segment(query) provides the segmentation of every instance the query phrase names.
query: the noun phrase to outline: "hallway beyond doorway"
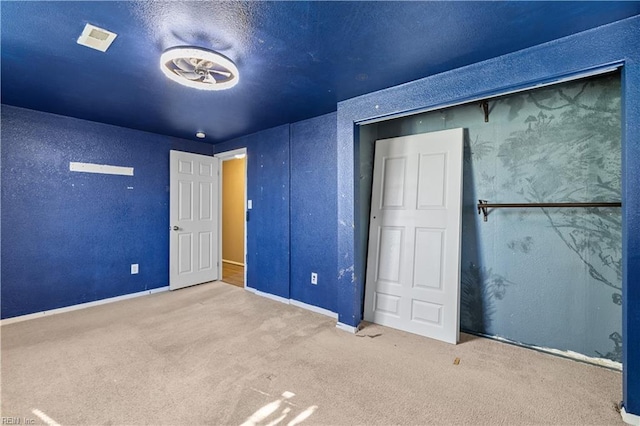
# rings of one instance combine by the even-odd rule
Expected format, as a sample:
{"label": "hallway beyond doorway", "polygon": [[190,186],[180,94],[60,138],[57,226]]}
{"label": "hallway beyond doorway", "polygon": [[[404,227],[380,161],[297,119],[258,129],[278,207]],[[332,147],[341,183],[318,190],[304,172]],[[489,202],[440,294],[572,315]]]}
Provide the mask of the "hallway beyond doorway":
{"label": "hallway beyond doorway", "polygon": [[226,262],[223,261],[222,276],[222,280],[226,283],[231,284],[238,287],[244,288],[244,266],[237,265]]}

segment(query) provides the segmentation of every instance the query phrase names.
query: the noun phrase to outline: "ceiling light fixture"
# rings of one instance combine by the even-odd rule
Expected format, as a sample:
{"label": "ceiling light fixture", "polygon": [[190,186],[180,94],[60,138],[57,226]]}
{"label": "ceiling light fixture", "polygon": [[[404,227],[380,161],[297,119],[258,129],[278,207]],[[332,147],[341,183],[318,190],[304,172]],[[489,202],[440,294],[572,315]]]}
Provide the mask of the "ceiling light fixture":
{"label": "ceiling light fixture", "polygon": [[204,132],[198,131],[200,132],[196,132],[195,136],[198,138],[202,139],[206,136]]}
{"label": "ceiling light fixture", "polygon": [[160,67],[163,73],[170,79],[185,86],[203,90],[224,90],[234,87],[239,81],[238,69],[232,61],[216,52],[202,48],[194,47],[176,47],[166,50],[160,57]]}

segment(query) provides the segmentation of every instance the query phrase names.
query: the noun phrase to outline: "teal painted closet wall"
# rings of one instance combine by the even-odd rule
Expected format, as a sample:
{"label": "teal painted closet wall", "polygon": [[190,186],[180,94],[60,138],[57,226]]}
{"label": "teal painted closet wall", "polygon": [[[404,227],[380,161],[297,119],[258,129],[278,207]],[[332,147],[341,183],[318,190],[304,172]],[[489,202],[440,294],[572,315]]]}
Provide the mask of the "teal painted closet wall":
{"label": "teal painted closet wall", "polygon": [[476,205],[478,198],[498,203],[620,201],[621,167],[620,75],[614,74],[570,82],[490,100],[489,122],[485,123],[482,109],[475,103],[424,113],[364,126],[360,133],[360,149],[378,139],[461,127],[465,129],[461,296],[461,326],[463,330],[502,337],[526,344],[573,351],[590,356],[622,361],[621,317],[622,283],[621,246],[621,212],[619,208],[553,208],[503,209],[490,211],[487,223],[477,213]]}

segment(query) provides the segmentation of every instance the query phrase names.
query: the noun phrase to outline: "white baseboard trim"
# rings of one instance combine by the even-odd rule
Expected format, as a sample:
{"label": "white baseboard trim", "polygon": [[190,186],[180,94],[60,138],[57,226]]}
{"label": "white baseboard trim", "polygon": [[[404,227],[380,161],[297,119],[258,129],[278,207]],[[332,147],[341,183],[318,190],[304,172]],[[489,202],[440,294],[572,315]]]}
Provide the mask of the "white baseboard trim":
{"label": "white baseboard trim", "polygon": [[274,300],[285,304],[289,304],[289,299],[279,296],[264,292],[257,290],[253,288],[246,287],[246,289],[250,291],[259,296]]}
{"label": "white baseboard trim", "polygon": [[0,326],[6,325],[51,315],[83,309],[91,307],[119,301],[138,297],[156,293],[168,291],[169,290],[169,286],[123,295],[75,305],[29,314],[0,320]]}
{"label": "white baseboard trim", "polygon": [[293,299],[289,299],[291,305],[295,306],[317,313],[330,317],[336,320],[338,319],[338,314],[329,310],[302,302]]}
{"label": "white baseboard trim", "polygon": [[474,332],[467,330],[459,330],[462,332],[517,346],[535,350],[541,352],[595,365],[615,370],[622,371],[622,363],[603,358],[590,357],[573,351],[564,351],[556,349],[526,344],[497,336]]}
{"label": "white baseboard trim", "polygon": [[222,262],[225,263],[231,264],[244,267],[245,266],[244,263],[234,261],[223,259],[222,258]]}
{"label": "white baseboard trim", "polygon": [[338,314],[329,310],[312,305],[292,299],[287,299],[283,297],[260,291],[250,287],[245,287],[246,290],[251,292],[257,295],[277,301],[286,304],[292,305],[298,307],[317,313],[325,315],[337,320],[338,318]]}
{"label": "white baseboard trim", "polygon": [[640,426],[640,415],[633,414],[629,413],[627,413],[624,406],[621,409],[621,414],[622,420],[626,423],[630,425],[636,426]]}
{"label": "white baseboard trim", "polygon": [[344,331],[354,334],[355,334],[359,331],[359,327],[356,327],[352,326],[339,322],[337,322],[336,327],[337,328]]}

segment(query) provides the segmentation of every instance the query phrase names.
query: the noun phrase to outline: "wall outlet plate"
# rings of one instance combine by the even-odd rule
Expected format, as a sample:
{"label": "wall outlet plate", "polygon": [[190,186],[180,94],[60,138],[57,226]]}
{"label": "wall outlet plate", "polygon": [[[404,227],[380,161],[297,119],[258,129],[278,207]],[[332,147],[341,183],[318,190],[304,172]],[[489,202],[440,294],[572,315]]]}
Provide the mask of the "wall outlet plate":
{"label": "wall outlet plate", "polygon": [[314,272],[312,272],[311,275],[311,284],[316,285],[318,284],[318,274]]}
{"label": "wall outlet plate", "polygon": [[139,264],[131,264],[131,274],[138,274],[139,272]]}

